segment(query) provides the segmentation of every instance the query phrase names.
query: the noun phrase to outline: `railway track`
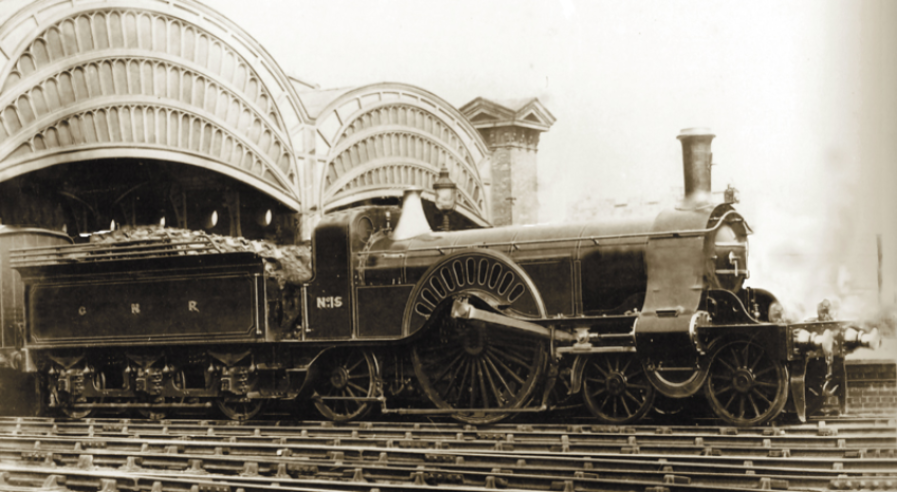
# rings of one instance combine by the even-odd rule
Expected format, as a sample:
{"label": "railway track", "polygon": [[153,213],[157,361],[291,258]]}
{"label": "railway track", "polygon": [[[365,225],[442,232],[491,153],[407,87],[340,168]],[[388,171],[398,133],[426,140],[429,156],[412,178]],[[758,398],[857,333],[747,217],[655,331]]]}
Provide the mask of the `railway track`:
{"label": "railway track", "polygon": [[483,429],[451,423],[400,423],[366,422],[336,425],[326,422],[171,420],[94,419],[83,421],[29,418],[0,419],[0,490],[103,490],[167,491],[344,490],[477,490],[487,489],[583,491],[640,490],[656,492],[679,490],[897,490],[897,423],[887,419],[849,419],[782,427],[607,426],[551,424],[494,425]]}
{"label": "railway track", "polygon": [[495,450],[642,454],[747,454],[780,453],[786,450],[789,455],[836,457],[869,449],[892,449],[897,432],[891,420],[875,419],[826,425],[824,421],[809,425],[751,428],[672,426],[494,425],[482,430],[475,427],[449,424],[388,424],[367,422],[347,425],[334,425],[329,422],[298,423],[280,422],[252,422],[236,425],[229,421],[137,421],[129,419],[90,419],[86,421],[60,421],[37,419],[0,419],[0,432],[27,439],[37,436],[64,438],[81,437],[101,438],[112,443],[141,439],[146,442],[161,442],[178,438],[201,439],[205,443],[267,444],[274,440],[279,444],[348,447],[408,448],[477,451]]}

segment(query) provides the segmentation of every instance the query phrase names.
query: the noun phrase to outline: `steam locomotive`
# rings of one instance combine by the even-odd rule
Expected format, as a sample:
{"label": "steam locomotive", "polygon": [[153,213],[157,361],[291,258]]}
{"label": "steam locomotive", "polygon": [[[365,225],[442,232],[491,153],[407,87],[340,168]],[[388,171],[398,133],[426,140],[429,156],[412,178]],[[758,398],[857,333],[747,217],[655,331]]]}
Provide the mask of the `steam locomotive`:
{"label": "steam locomotive", "polygon": [[720,420],[741,426],[765,424],[788,408],[802,420],[829,395],[844,401],[843,359],[853,348],[877,346],[878,333],[839,321],[784,322],[776,297],[768,291],[747,287],[749,225],[730,203],[713,204],[710,193],[711,133],[701,128],[681,132],[686,195],[678,206],[651,219],[570,225],[518,226],[448,232],[430,231],[416,190],[407,190],[403,206],[368,206],[327,214],[315,229],[312,247],[313,278],[298,285],[280,285],[267,273],[264,262],[253,252],[220,253],[207,243],[158,240],[95,245],[45,245],[13,251],[5,262],[20,273],[25,289],[22,324],[0,353],[7,366],[38,375],[42,404],[77,418],[99,410],[135,410],[155,419],[172,412],[216,406],[231,419],[250,419],[271,400],[293,400],[299,405],[313,404],[324,417],[340,422],[360,418],[376,407],[385,414],[445,414],[471,424],[493,423],[513,414],[544,411],[578,398],[599,421],[616,425],[638,421],[654,407],[657,396],[673,401],[701,393]]}

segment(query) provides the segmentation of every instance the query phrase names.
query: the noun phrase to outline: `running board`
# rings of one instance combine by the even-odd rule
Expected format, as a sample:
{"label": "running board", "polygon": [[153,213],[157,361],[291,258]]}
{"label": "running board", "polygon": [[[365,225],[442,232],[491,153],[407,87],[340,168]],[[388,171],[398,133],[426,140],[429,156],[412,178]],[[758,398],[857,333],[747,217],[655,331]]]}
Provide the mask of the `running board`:
{"label": "running board", "polygon": [[534,335],[544,338],[567,342],[575,342],[576,338],[572,335],[564,331],[549,329],[538,324],[506,316],[477,308],[473,306],[465,299],[456,299],[453,304],[451,311],[451,317],[461,319],[472,319],[500,325],[521,330]]}
{"label": "running board", "polygon": [[207,402],[203,403],[76,403],[70,406],[75,409],[94,408],[102,409],[107,408],[117,409],[124,408],[134,409],[153,408],[212,408],[212,402]]}
{"label": "running board", "polygon": [[365,403],[371,403],[384,402],[386,398],[380,397],[353,397],[331,396],[316,396],[311,397],[311,401],[349,401]]}
{"label": "running board", "polygon": [[413,415],[436,415],[459,414],[505,414],[528,413],[544,412],[548,409],[546,406],[522,408],[515,409],[509,408],[492,408],[470,409],[448,409],[444,408],[426,409],[408,409],[400,408],[396,409],[386,408],[385,403],[380,411],[384,414]]}

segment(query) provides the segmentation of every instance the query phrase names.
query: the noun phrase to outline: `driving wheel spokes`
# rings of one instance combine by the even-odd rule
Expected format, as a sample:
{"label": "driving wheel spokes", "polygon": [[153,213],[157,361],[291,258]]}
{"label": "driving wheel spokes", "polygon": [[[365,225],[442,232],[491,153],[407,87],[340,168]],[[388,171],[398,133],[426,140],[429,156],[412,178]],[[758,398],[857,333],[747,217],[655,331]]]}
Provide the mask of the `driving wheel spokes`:
{"label": "driving wheel spokes", "polygon": [[482,424],[497,422],[510,414],[493,410],[520,408],[531,396],[544,371],[546,346],[541,340],[514,331],[477,321],[452,319],[446,311],[428,335],[412,348],[412,357],[416,376],[428,397],[437,407],[472,411],[453,414],[454,418],[465,423]]}
{"label": "driving wheel spokes", "polygon": [[787,400],[788,378],[785,365],[762,346],[749,340],[735,340],[721,344],[713,353],[709,368],[709,376],[705,385],[705,395],[716,415],[728,423],[741,426],[762,425],[778,415],[782,410]]}
{"label": "driving wheel spokes", "polygon": [[655,397],[655,390],[649,381],[644,369],[633,353],[607,353],[590,355],[583,368],[583,395],[586,405],[594,416],[605,423],[616,424],[632,423],[641,419],[652,407]]}
{"label": "driving wheel spokes", "polygon": [[336,350],[325,355],[319,381],[315,386],[315,405],[322,416],[330,420],[341,422],[362,418],[369,413],[373,405],[368,401],[361,401],[357,399],[374,398],[378,396],[379,366],[375,356],[368,350],[358,349]]}

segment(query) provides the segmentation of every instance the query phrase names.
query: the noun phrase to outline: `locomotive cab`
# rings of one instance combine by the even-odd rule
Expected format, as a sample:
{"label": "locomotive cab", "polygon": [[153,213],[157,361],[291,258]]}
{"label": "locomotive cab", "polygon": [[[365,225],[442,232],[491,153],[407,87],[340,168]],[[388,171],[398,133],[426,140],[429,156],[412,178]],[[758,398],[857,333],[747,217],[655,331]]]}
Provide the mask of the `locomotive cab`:
{"label": "locomotive cab", "polygon": [[385,235],[402,213],[398,207],[378,207],[370,206],[328,214],[316,227],[313,237],[313,268],[315,275],[307,286],[307,304],[304,334],[306,340],[328,341],[393,338],[400,335],[401,320],[395,313],[402,312],[395,299],[402,297],[392,289],[382,285],[380,289],[364,289],[366,270],[359,267],[363,251],[370,246],[372,237]]}

